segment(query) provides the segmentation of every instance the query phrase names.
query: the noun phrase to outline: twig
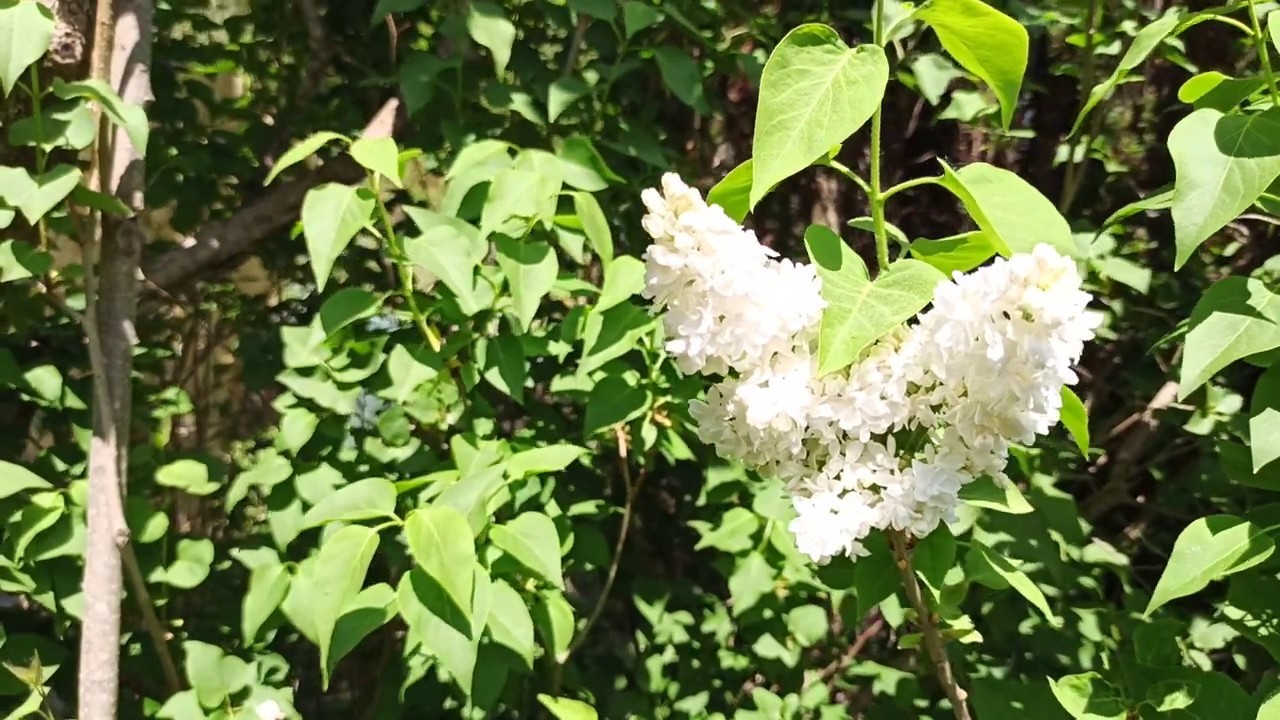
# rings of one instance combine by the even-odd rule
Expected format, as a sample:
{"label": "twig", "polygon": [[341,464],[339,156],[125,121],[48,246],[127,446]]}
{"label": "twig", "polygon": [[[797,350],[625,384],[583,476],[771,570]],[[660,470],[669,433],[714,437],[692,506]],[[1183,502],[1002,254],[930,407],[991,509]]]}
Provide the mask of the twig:
{"label": "twig", "polygon": [[911,551],[908,547],[906,538],[900,531],[889,532],[889,539],[908,599],[916,613],[925,646],[934,666],[936,676],[951,704],[956,720],[972,720],[967,703],[967,693],[958,683],[954,676],[941,634],[938,628],[936,619],[923,595],[912,564]]}
{"label": "twig", "polygon": [[[1086,132],[1076,137],[1069,147],[1066,170],[1064,175],[1063,188],[1059,203],[1059,211],[1064,214],[1068,212],[1075,200],[1083,180],[1084,170],[1088,160],[1089,149],[1092,144],[1095,131],[1099,126],[1095,124],[1102,115],[1098,108],[1094,108],[1094,117],[1090,119],[1090,125]],[[1089,4],[1085,45],[1085,54],[1081,75],[1081,88],[1086,94],[1084,102],[1088,102],[1088,93],[1092,92],[1096,70],[1096,54],[1095,49],[1098,26],[1102,15],[1102,0],[1090,0]],[[1084,154],[1078,164],[1076,158],[1076,154]]]}
{"label": "twig", "polygon": [[570,658],[581,646],[598,620],[602,612],[616,579],[625,545],[632,522],[634,503],[645,476],[642,471],[633,483],[628,454],[627,435],[624,426],[620,424],[614,428],[618,444],[618,463],[626,489],[626,496],[621,524],[614,548],[614,553],[606,577],[605,582],[587,619],[581,630],[563,653],[556,660],[556,667],[553,682],[552,696],[557,693],[560,686],[563,668],[568,662]]}
{"label": "twig", "polygon": [[579,13],[573,36],[572,36],[561,74],[568,77],[572,72],[576,64],[580,49],[585,37],[585,34],[591,23],[591,17],[584,13]]}
{"label": "twig", "polygon": [[[144,267],[144,274],[150,285],[168,291],[180,286],[204,270],[249,250],[258,243],[277,234],[295,221],[307,192],[313,187],[327,182],[358,183],[366,176],[365,170],[347,156],[343,156],[302,177],[276,185],[260,199],[243,207],[228,218],[207,223],[177,248],[161,255]],[[398,97],[385,102],[361,132],[363,137],[376,138],[392,136],[400,118]]]}
{"label": "twig", "polygon": [[844,671],[858,656],[870,640],[878,635],[885,623],[883,616],[878,616],[860,631],[853,642],[840,657],[834,660],[822,669],[814,679],[814,682],[827,682]]}
{"label": "twig", "polygon": [[123,560],[131,591],[134,595],[146,629],[160,662],[162,671],[170,694],[176,694],[183,689],[183,684],[167,643],[167,634],[157,615],[131,543],[122,548]]}

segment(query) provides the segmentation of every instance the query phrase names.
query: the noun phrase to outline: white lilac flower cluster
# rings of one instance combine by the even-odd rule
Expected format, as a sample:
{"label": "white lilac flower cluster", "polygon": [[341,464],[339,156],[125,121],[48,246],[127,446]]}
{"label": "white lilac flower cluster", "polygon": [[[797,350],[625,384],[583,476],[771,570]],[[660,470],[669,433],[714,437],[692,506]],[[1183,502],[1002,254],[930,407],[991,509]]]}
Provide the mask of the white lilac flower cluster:
{"label": "white lilac flower cluster", "polygon": [[1030,443],[1058,422],[1062,387],[1078,380],[1072,368],[1098,324],[1073,261],[1045,245],[938,284],[930,310],[876,342],[848,369],[821,377],[817,374],[816,341],[824,302],[814,267],[784,260],[674,174],[666,174],[661,188],[644,191],[644,228],[654,241],[646,252],[646,295],[662,313],[668,349],[683,371],[726,376],[690,407],[700,437],[722,455],[785,481],[798,515],[790,526],[800,551],[822,564],[838,554],[856,558],[867,553],[862,542],[872,530],[898,530],[922,538],[943,522],[954,522],[961,486],[984,474],[1002,483],[1010,443]]}

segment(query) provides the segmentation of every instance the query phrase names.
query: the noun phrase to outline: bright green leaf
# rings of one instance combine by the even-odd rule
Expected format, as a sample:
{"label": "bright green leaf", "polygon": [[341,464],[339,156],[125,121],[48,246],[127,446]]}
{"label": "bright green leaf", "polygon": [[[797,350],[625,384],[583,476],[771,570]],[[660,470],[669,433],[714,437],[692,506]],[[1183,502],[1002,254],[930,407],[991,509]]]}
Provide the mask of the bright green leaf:
{"label": "bright green leaf", "polygon": [[528,332],[542,299],[551,289],[555,282],[559,268],[556,256],[550,245],[542,241],[522,240],[499,236],[494,243],[497,254],[497,261],[505,276],[513,299],[515,315],[521,332]]}
{"label": "bright green leaf", "polygon": [[954,171],[943,162],[944,173],[942,183],[962,201],[970,215],[1001,254],[1029,253],[1040,243],[1050,244],[1061,254],[1072,257],[1079,254],[1069,225],[1051,201],[1026,181],[1014,173],[985,163],[976,163]]}
{"label": "bright green leaf", "polygon": [[52,489],[53,485],[26,468],[6,461],[0,461],[0,500],[6,499],[18,493],[34,490],[45,490]]}
{"label": "bright green leaf", "polygon": [[399,150],[394,139],[386,136],[376,138],[359,138],[352,143],[348,151],[352,159],[365,168],[391,181],[394,186],[399,187],[404,186],[400,177],[399,162]]}
{"label": "bright green leaf", "polygon": [[283,170],[308,158],[329,142],[337,140],[349,142],[345,137],[337,133],[326,131],[322,131],[313,134],[291,147],[276,161],[268,175],[264,184],[269,185]]}
{"label": "bright green leaf", "polygon": [[139,155],[145,156],[149,137],[149,123],[144,110],[140,107],[123,101],[117,93],[104,81],[97,79],[89,79],[67,83],[56,77],[53,84],[53,92],[61,99],[83,98],[97,102],[103,109],[107,116],[118,126],[124,129],[132,145]]}
{"label": "bright green leaf", "polygon": [[328,537],[321,546],[312,570],[313,594],[317,595],[309,600],[317,636],[324,687],[328,686],[329,657],[336,625],[348,606],[360,593],[371,561],[379,543],[379,536],[374,530],[358,525],[350,525],[341,528]]}
{"label": "bright green leaf", "polygon": [[1064,386],[1061,391],[1062,406],[1061,411],[1061,423],[1073,437],[1081,454],[1087,457],[1090,439],[1087,410],[1079,397],[1069,388]]}
{"label": "bright green leaf", "polygon": [[977,268],[997,253],[996,245],[989,233],[981,229],[939,239],[918,239],[911,243],[910,252],[913,257],[931,265],[948,276],[955,271],[966,272]]}
{"label": "bright green leaf", "polygon": [[970,543],[970,548],[965,562],[971,579],[995,589],[1002,589],[1010,586],[1044,614],[1051,624],[1057,627],[1061,626],[1063,620],[1054,614],[1046,598],[1040,588],[1008,558],[986,546],[975,541]]}
{"label": "bright green leaf", "polygon": [[1229,364],[1246,357],[1280,347],[1280,297],[1269,291],[1263,282],[1253,278],[1227,277],[1211,286],[1196,303],[1189,320],[1179,375],[1179,400],[1186,397]]}
{"label": "bright green leaf", "polygon": [[1253,204],[1268,186],[1280,176],[1280,108],[1271,108],[1255,114],[1224,114],[1218,110],[1206,108],[1192,113],[1180,121],[1169,134],[1168,147],[1175,169],[1175,183],[1172,204],[1176,250],[1175,269],[1180,269],[1203,242]]}
{"label": "bright green leaf", "polygon": [[546,581],[560,588],[564,588],[561,565],[560,540],[553,521],[546,514],[535,512],[524,512],[509,522],[492,527],[490,534],[493,543]]}
{"label": "bright green leaf", "polygon": [[49,48],[56,24],[52,13],[40,3],[20,0],[8,0],[0,3],[0,80],[3,84],[4,91],[7,96],[30,65],[38,61]]}
{"label": "bright green leaf", "polygon": [[871,116],[882,100],[888,76],[888,63],[883,50],[875,45],[863,45],[851,50],[833,29],[820,24],[804,24],[788,33],[770,55],[763,71],[753,141],[753,174],[749,206],[754,207],[773,186],[807,167],[858,130]]}
{"label": "bright green leaf", "polygon": [[473,576],[476,554],[472,533],[465,517],[454,508],[443,506],[431,506],[414,511],[406,520],[405,533],[414,559],[430,578],[440,586],[463,617],[469,617],[472,602]]}
{"label": "bright green leaf", "polygon": [[155,475],[155,481],[158,485],[182,490],[190,494],[200,496],[209,495],[218,489],[219,483],[211,480],[208,464],[192,459],[183,459],[172,462],[157,469]]}
{"label": "bright green leaf", "polygon": [[351,287],[341,289],[325,300],[320,309],[319,314],[320,326],[328,337],[354,322],[370,317],[378,310],[380,299],[377,295],[362,288]]}
{"label": "bright green leaf", "polygon": [[1258,473],[1263,467],[1280,458],[1280,364],[1276,364],[1263,373],[1255,386],[1249,412],[1249,431],[1253,473]]}
{"label": "bright green leaf", "polygon": [[1008,128],[1015,112],[1029,53],[1029,36],[1022,24],[980,0],[929,0],[914,15],[933,28],[946,51],[964,68],[980,78],[992,88],[1001,106],[1002,127]]}
{"label": "bright green leaf", "polygon": [[1167,11],[1160,19],[1148,24],[1140,30],[1110,76],[1101,83],[1090,89],[1089,95],[1075,120],[1069,135],[1073,135],[1078,132],[1086,116],[1120,84],[1132,70],[1138,67],[1176,28],[1181,18],[1182,9],[1175,6]]}
{"label": "bright green leaf", "polygon": [[488,631],[494,642],[510,649],[522,659],[528,668],[532,670],[535,647],[533,622],[529,610],[525,601],[516,590],[503,580],[494,580],[492,589],[491,610],[487,622]]}
{"label": "bright green leaf", "polygon": [[541,704],[548,709],[556,720],[597,720],[598,716],[595,710],[585,703],[570,698],[554,697],[544,694],[538,694],[538,699]]}
{"label": "bright green leaf", "polygon": [[829,250],[830,239],[815,233],[807,233],[806,243],[822,280],[822,296],[829,302],[821,318],[818,354],[820,375],[835,372],[851,364],[868,346],[912,317],[932,300],[935,287],[946,278],[938,270],[923,262],[908,259],[896,261],[873,282],[865,277],[865,268],[851,251],[841,250],[838,260],[832,260],[837,254]]}
{"label": "bright green leaf", "polygon": [[511,57],[512,48],[516,35],[516,28],[506,16],[501,7],[485,0],[479,0],[471,3],[466,22],[467,30],[473,40],[490,51],[493,61],[496,75],[501,78]]}
{"label": "bright green leaf", "polygon": [[285,599],[289,588],[290,576],[284,566],[278,562],[254,568],[250,575],[249,583],[242,602],[241,630],[242,638],[246,645],[253,645],[260,629]]}
{"label": "bright green leaf", "polygon": [[605,266],[603,286],[600,297],[593,309],[593,312],[602,312],[639,294],[645,286],[645,265],[643,261],[630,256],[620,256]]}
{"label": "bright green leaf", "polygon": [[325,496],[303,516],[303,528],[314,527],[335,521],[350,522],[373,519],[395,517],[396,489],[393,483],[383,478],[368,478],[347,485]]}
{"label": "bright green leaf", "polygon": [[579,191],[572,194],[576,213],[581,223],[583,231],[596,254],[606,266],[614,259],[614,250],[612,233],[607,219],[595,198],[588,193]]}
{"label": "bright green leaf", "polygon": [[747,159],[732,170],[707,192],[706,201],[709,205],[719,205],[734,222],[741,223],[750,211],[752,205],[750,200],[753,180],[753,160]]}
{"label": "bright green leaf", "polygon": [[1223,514],[1196,519],[1182,531],[1175,542],[1164,572],[1160,577],[1144,615],[1148,615],[1172,600],[1196,593],[1214,581],[1257,565],[1271,556],[1275,548],[1273,539],[1262,528],[1238,517]]}
{"label": "bright green leaf", "polygon": [[336,261],[356,234],[369,223],[375,202],[372,196],[353,187],[336,183],[326,183],[308,191],[304,199],[301,211],[301,219],[308,252],[318,291],[323,291]]}

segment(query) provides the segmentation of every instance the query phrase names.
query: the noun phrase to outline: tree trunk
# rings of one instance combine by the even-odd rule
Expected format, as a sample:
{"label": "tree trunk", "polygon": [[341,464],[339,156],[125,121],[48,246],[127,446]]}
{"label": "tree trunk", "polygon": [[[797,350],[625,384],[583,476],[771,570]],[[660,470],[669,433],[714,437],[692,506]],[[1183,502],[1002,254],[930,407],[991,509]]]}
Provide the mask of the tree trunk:
{"label": "tree trunk", "polygon": [[[127,477],[132,392],[131,379],[138,276],[143,235],[133,220],[115,221],[102,216],[95,272],[85,274],[91,279],[86,321],[95,386],[94,436],[91,444],[84,586],[86,602],[81,635],[78,698],[79,720],[115,720],[118,703],[121,601],[123,593],[122,551],[129,539],[122,509]],[[125,102],[144,107],[151,99],[150,74],[153,9],[150,0],[100,0],[96,19],[94,76],[107,79]],[[126,133],[104,122],[100,127],[95,183],[102,191],[113,193],[134,210],[142,210],[144,180],[143,149],[133,147]],[[86,263],[94,263],[93,254],[87,254]]]}

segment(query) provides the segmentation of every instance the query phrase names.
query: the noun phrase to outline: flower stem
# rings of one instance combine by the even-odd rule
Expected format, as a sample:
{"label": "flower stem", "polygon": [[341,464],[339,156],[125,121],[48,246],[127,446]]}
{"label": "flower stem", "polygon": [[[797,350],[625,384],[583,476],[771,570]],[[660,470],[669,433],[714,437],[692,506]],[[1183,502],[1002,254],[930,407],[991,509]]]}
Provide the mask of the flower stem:
{"label": "flower stem", "polygon": [[[884,196],[881,191],[881,139],[883,98],[872,115],[870,132],[868,200],[874,227],[878,273],[884,273],[889,267],[888,238],[884,210]],[[873,41],[878,46],[884,45],[884,16],[882,0],[875,0],[873,4]]]}
{"label": "flower stem", "polygon": [[1272,101],[1275,106],[1280,107],[1280,92],[1277,88],[1277,84],[1271,66],[1267,44],[1267,36],[1262,30],[1256,10],[1254,0],[1250,0],[1247,2],[1253,37],[1267,83]]}
{"label": "flower stem", "polygon": [[905,533],[891,530],[888,534],[896,565],[900,572],[908,599],[916,613],[918,623],[922,632],[923,642],[934,666],[935,673],[952,706],[956,720],[973,720],[967,704],[967,693],[958,683],[953,673],[945,647],[945,642],[940,632],[935,619],[922,592],[912,564],[912,552],[908,545]]}

